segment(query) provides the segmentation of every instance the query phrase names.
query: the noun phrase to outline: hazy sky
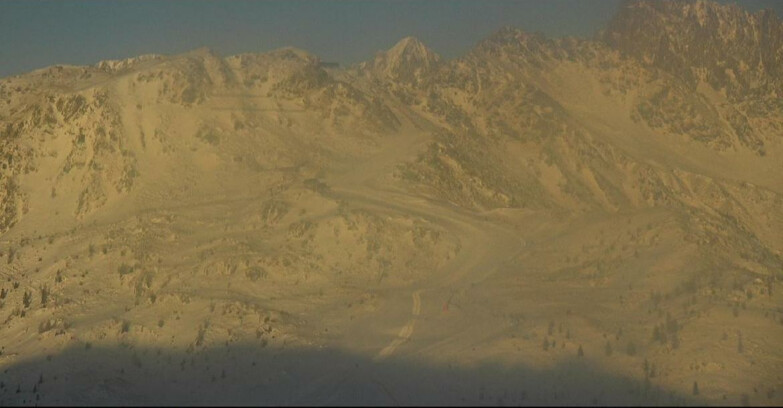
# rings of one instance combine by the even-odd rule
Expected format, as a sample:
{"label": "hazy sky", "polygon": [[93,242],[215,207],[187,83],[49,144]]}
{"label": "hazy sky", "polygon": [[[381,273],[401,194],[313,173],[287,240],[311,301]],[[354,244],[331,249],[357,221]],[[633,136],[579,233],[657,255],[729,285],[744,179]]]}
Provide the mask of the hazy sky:
{"label": "hazy sky", "polygon": [[[550,36],[590,36],[614,14],[620,0],[532,0],[526,1],[474,0],[382,1],[376,0],[196,1],[150,0],[92,1],[54,1],[2,0],[0,4],[0,77],[16,74],[55,64],[93,64],[100,60],[125,58],[147,53],[174,54],[205,46],[225,55],[247,52],[263,52],[284,46],[293,46],[307,50],[326,60],[349,64],[370,58],[376,51],[388,48],[402,38],[412,34],[449,59],[463,54],[479,41],[503,26],[510,25],[532,32],[539,31]],[[783,16],[783,0],[753,0],[740,3],[749,9],[772,8]]]}

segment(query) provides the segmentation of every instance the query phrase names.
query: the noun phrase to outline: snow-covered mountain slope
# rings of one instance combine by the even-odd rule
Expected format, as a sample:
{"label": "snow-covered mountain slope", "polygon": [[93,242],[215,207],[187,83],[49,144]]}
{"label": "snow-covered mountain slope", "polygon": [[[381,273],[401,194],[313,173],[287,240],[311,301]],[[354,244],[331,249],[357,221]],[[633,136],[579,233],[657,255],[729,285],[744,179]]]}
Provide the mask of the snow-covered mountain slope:
{"label": "snow-covered mountain slope", "polygon": [[445,60],[412,36],[356,66],[340,69],[323,65],[318,57],[293,48],[223,57],[205,48],[174,56],[152,55],[82,67],[55,66],[0,81],[0,404],[211,402],[289,404],[335,402],[574,404],[727,403],[780,404],[783,325],[780,283],[783,278],[783,115],[781,69],[783,24],[774,16],[712,2],[624,2],[615,18],[593,39],[552,39],[507,27],[488,37],[459,59]]}

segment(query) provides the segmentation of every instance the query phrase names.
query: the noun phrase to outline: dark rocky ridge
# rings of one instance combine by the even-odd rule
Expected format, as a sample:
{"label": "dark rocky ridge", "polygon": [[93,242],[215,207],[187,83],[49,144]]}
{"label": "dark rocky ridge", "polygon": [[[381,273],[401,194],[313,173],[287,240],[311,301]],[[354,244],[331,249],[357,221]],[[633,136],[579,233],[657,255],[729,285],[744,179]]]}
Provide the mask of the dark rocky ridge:
{"label": "dark rocky ridge", "polygon": [[772,10],[766,10],[752,14],[735,5],[722,5],[704,0],[690,1],[641,1],[625,2],[605,30],[597,36],[600,40],[627,55],[632,56],[646,65],[655,67],[674,75],[693,87],[701,80],[717,89],[725,88],[734,99],[744,99],[749,92],[780,91],[783,77],[783,25]]}

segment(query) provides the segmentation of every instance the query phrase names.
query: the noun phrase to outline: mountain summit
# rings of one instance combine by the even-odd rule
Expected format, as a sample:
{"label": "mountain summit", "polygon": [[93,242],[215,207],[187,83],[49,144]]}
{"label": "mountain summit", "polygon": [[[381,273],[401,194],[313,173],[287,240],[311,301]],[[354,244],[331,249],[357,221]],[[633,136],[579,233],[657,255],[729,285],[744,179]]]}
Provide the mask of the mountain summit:
{"label": "mountain summit", "polygon": [[430,49],[415,37],[405,37],[388,50],[379,52],[373,60],[362,64],[361,68],[379,77],[394,81],[413,84],[417,84],[434,71],[441,63],[441,57]]}

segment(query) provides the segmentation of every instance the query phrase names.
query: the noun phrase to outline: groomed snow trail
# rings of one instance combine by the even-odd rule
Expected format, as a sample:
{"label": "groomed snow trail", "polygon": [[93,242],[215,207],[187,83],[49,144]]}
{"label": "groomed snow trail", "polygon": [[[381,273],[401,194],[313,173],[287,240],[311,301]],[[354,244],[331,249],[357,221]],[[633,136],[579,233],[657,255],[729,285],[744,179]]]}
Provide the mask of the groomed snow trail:
{"label": "groomed snow trail", "polygon": [[376,361],[383,360],[389,356],[401,345],[410,339],[410,337],[413,333],[416,322],[421,312],[421,294],[424,290],[418,290],[413,292],[412,299],[413,303],[412,310],[412,318],[401,329],[395,339],[378,353],[375,358]]}

